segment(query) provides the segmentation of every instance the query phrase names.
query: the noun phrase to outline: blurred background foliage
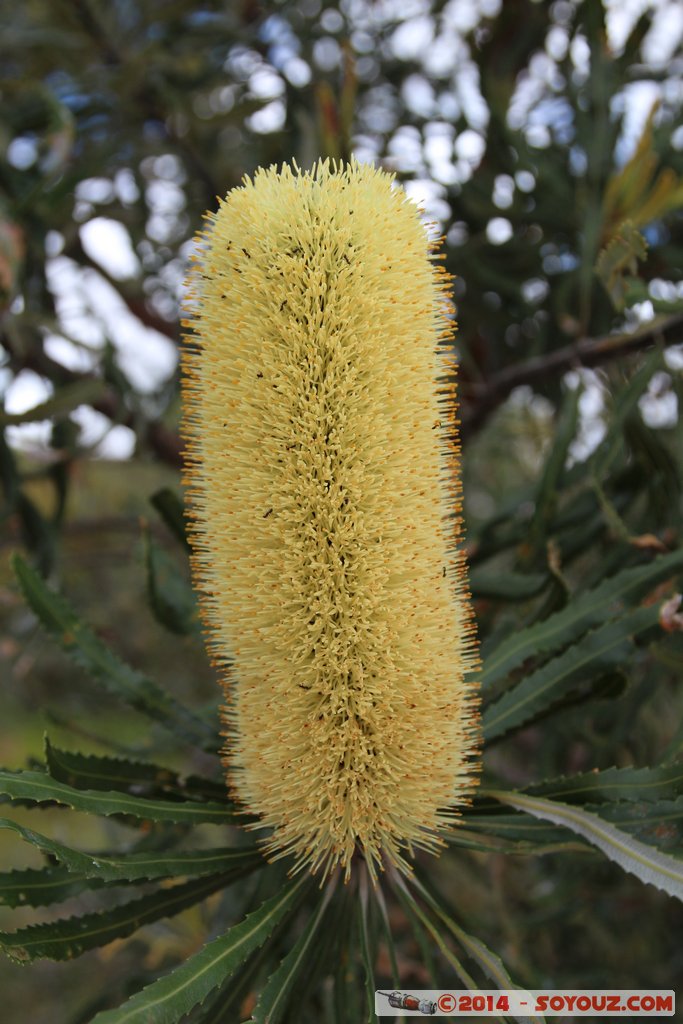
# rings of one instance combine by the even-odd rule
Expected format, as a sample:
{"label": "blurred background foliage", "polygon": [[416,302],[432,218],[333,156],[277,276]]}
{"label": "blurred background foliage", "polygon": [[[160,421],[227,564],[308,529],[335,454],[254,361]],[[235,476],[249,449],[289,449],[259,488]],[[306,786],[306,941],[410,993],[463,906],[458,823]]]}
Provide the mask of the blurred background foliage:
{"label": "blurred background foliage", "polygon": [[[5,552],[23,545],[44,574],[56,578],[105,639],[195,707],[216,702],[216,685],[198,639],[183,557],[174,541],[172,491],[179,492],[178,384],[179,310],[187,260],[204,211],[261,164],[356,156],[394,171],[444,239],[458,310],[464,507],[473,591],[485,658],[512,632],[559,610],[618,570],[646,563],[680,545],[682,453],[679,412],[683,359],[683,19],[679,3],[614,0],[375,0],[275,2],[193,0],[6,0],[0,7],[0,260],[2,545]],[[670,987],[681,974],[680,912],[670,899],[601,861],[555,854],[525,860],[496,853],[460,853],[457,864],[444,857],[434,870],[483,939],[499,951],[520,983],[542,987]],[[560,714],[535,720],[510,737],[492,737],[484,770],[514,786],[562,773],[676,759],[683,745],[681,623],[672,612],[666,629],[650,630],[563,695]],[[51,647],[22,603],[3,560],[0,570],[4,669],[2,762],[16,767],[41,749],[44,723],[68,744],[110,751],[114,735],[187,768],[182,754],[92,689]],[[143,961],[157,969],[202,944],[207,928],[204,912],[194,910],[71,965],[0,966],[5,1005],[32,1024],[70,1022],[104,985],[124,996],[129,969]],[[401,948],[408,985],[428,984],[409,935]],[[18,841],[3,838],[1,850],[18,865],[26,855]],[[665,838],[672,849],[681,840],[678,820]]]}

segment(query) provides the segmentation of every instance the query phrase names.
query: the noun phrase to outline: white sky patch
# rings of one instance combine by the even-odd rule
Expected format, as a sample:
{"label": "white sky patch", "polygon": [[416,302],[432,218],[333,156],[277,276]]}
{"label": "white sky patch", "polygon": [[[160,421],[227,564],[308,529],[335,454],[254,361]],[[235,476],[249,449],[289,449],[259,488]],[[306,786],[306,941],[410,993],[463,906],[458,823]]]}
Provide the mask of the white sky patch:
{"label": "white sky patch", "polygon": [[[5,412],[14,415],[23,414],[51,397],[53,390],[49,381],[30,370],[23,370],[12,380],[6,379],[2,381],[2,395]],[[44,450],[49,443],[52,427],[48,419],[18,426],[10,426],[6,428],[7,443],[12,447]]]}
{"label": "white sky patch", "polygon": [[546,50],[548,54],[554,61],[560,62],[565,59],[569,44],[569,34],[564,26],[554,25],[550,29],[546,37]]}
{"label": "white sky patch", "polygon": [[634,152],[654,104],[662,95],[661,85],[654,81],[640,81],[626,84],[623,90],[615,96],[612,105],[612,113],[623,114],[621,133],[616,145],[616,159],[618,164],[624,164]]}
{"label": "white sky patch", "polygon": [[30,370],[24,369],[9,383],[5,382],[4,392],[4,409],[7,414],[14,415],[21,415],[50,398],[53,392],[53,388],[49,381]]}
{"label": "white sky patch", "polygon": [[650,0],[603,0],[603,4],[606,10],[606,23],[609,40],[613,50],[617,54],[622,53],[629,34],[640,16],[648,9],[653,6]]}
{"label": "white sky patch", "polygon": [[533,191],[535,184],[535,179],[532,173],[526,170],[521,170],[515,174],[515,184],[520,191],[527,193]]}
{"label": "white sky patch", "polygon": [[[264,66],[253,73],[249,80],[249,89],[251,94],[256,97],[262,99],[271,99],[282,95],[285,91],[285,85],[280,76],[273,70]],[[221,90],[223,94],[227,88],[231,102],[230,106],[234,105],[234,88],[228,86]]]}
{"label": "white sky patch", "polygon": [[78,182],[75,188],[75,195],[77,200],[89,203],[106,203],[110,202],[114,199],[115,193],[114,185],[110,179],[102,177],[92,177]]}
{"label": "white sky patch", "polygon": [[669,280],[658,278],[653,278],[650,282],[648,288],[649,293],[652,299],[674,303],[683,298],[683,281],[675,282]]}
{"label": "white sky patch", "polygon": [[394,31],[391,38],[391,47],[394,55],[400,59],[408,61],[417,59],[430,44],[434,36],[434,20],[430,17],[416,17],[401,23]]}
{"label": "white sky patch", "polygon": [[403,99],[407,107],[419,116],[428,117],[432,115],[435,107],[435,95],[432,83],[423,75],[415,73],[407,77],[403,83],[401,91]]}
{"label": "white sky patch", "polygon": [[340,65],[342,56],[342,51],[340,46],[336,39],[327,36],[315,41],[313,47],[313,56],[315,64],[322,70],[329,72],[334,70]]}
{"label": "white sky patch", "polygon": [[647,390],[639,399],[639,408],[645,424],[653,429],[674,428],[678,419],[678,401],[676,393],[672,387],[672,378],[668,373],[661,371],[654,374],[649,383]]}
{"label": "white sky patch", "polygon": [[140,193],[132,171],[127,168],[122,168],[116,172],[114,179],[114,186],[116,194],[120,201],[125,205],[129,205],[137,201]]}
{"label": "white sky patch", "polygon": [[590,47],[586,38],[583,34],[579,33],[572,38],[569,48],[571,61],[574,66],[574,70],[573,79],[578,83],[586,80],[590,72]]}
{"label": "white sky patch", "polygon": [[44,337],[43,345],[46,354],[61,365],[75,372],[85,373],[93,371],[97,365],[99,358],[99,350],[56,334],[50,334]]}
{"label": "white sky patch", "polygon": [[135,389],[142,394],[149,394],[158,390],[175,371],[178,359],[177,349],[171,340],[157,331],[145,327],[128,309],[114,288],[94,271],[84,270],[83,275],[91,308],[96,315],[106,326],[107,335],[116,348],[119,365]]}
{"label": "white sky patch", "polygon": [[49,420],[44,420],[15,426],[7,426],[6,431],[6,438],[9,446],[16,449],[31,451],[42,455],[48,450],[53,427]]}
{"label": "white sky patch", "polygon": [[310,81],[312,76],[311,68],[301,57],[291,57],[284,62],[283,69],[284,74],[292,85],[297,88],[305,87]]}
{"label": "white sky patch", "polygon": [[458,37],[450,37],[444,34],[436,38],[422,54],[423,67],[430,77],[448,79],[452,74],[454,65],[458,60],[469,56],[467,48]]}
{"label": "white sky patch", "polygon": [[65,240],[63,235],[59,232],[55,230],[50,230],[46,233],[45,240],[45,251],[47,256],[51,258],[59,255],[63,250]]}
{"label": "white sky patch", "polygon": [[492,244],[497,245],[503,244],[511,239],[513,234],[513,228],[511,223],[507,218],[499,217],[490,219],[486,228],[486,233],[488,241]]}
{"label": "white sky patch", "polygon": [[452,125],[442,122],[432,122],[426,126],[425,131],[424,154],[432,176],[438,181],[444,184],[450,184],[457,182],[457,172],[453,162],[454,146],[454,130]]}
{"label": "white sky patch", "polygon": [[[398,20],[402,18],[407,19],[411,19],[429,12],[429,4],[424,0],[380,0],[377,5],[381,17],[389,21]],[[353,4],[352,0],[342,0],[342,8],[349,9]],[[357,8],[362,6],[360,4],[356,4]]]}
{"label": "white sky patch", "polygon": [[494,186],[493,201],[495,205],[501,209],[505,209],[511,206],[514,200],[515,182],[511,176],[506,174],[500,174],[495,179]]}
{"label": "white sky patch", "polygon": [[13,139],[9,144],[6,155],[9,163],[17,170],[26,170],[32,166],[36,161],[38,157],[38,146],[36,140],[25,136],[20,136]]}
{"label": "white sky patch", "polygon": [[537,303],[542,301],[546,296],[549,290],[549,286],[546,280],[538,278],[531,278],[524,282],[522,286],[522,293],[525,300],[529,303]]}
{"label": "white sky patch", "polygon": [[472,128],[483,130],[487,127],[489,119],[488,107],[481,94],[479,69],[474,62],[470,61],[460,68],[456,81],[456,93],[466,119]]}
{"label": "white sky patch", "polygon": [[48,285],[55,298],[55,304],[58,318],[65,335],[77,342],[99,349],[104,343],[104,334],[102,324],[93,317],[86,293],[84,273],[72,259],[60,256],[47,260],[46,267]]}
{"label": "white sky patch", "polygon": [[564,376],[564,383],[572,390],[580,386],[584,388],[579,400],[579,422],[576,436],[569,446],[567,462],[568,466],[585,461],[596,450],[606,433],[606,426],[604,421],[605,399],[604,388],[597,373],[591,369],[582,368],[569,371]]}
{"label": "white sky patch", "polygon": [[474,130],[468,129],[459,134],[455,141],[455,152],[459,159],[468,161],[473,165],[478,165],[484,153],[486,144],[484,137]]}
{"label": "white sky patch", "polygon": [[[168,337],[142,324],[129,310],[115,288],[92,268],[80,269],[73,260],[60,256],[48,261],[48,282],[54,295],[58,318],[65,334],[50,335],[47,342],[48,349],[53,358],[72,369],[89,369],[107,340],[116,348],[119,365],[126,376],[141,394],[153,393],[166,383],[175,371],[178,359],[177,347]],[[104,254],[91,238],[92,258],[98,262],[104,262]],[[96,236],[102,244],[107,240],[107,234]]]}
{"label": "white sky patch", "polygon": [[[129,428],[122,425],[113,425],[107,417],[88,406],[79,406],[69,414],[80,427],[79,445],[92,449],[93,455],[99,458],[123,460],[130,458],[134,451],[136,440],[134,432]],[[22,370],[12,381],[6,374],[0,384],[5,412],[14,415],[20,415],[48,400],[53,394],[54,389],[48,380],[29,370]],[[8,442],[12,447],[44,454],[49,446],[53,423],[47,419],[6,428]]]}
{"label": "white sky patch", "polygon": [[676,371],[683,371],[683,345],[668,346],[664,354],[664,360],[669,368]]}
{"label": "white sky patch", "polygon": [[640,303],[637,303],[630,308],[629,312],[630,316],[636,320],[638,324],[644,324],[655,318],[655,312],[652,302],[648,299]]}
{"label": "white sky patch", "polygon": [[462,2],[452,2],[448,3],[444,12],[444,17],[447,25],[461,35],[465,35],[475,28],[480,19],[480,14],[477,8],[478,5],[469,0]]}
{"label": "white sky patch", "polygon": [[97,454],[99,458],[125,461],[132,457],[136,444],[136,437],[133,430],[121,424],[113,425],[98,445]]}
{"label": "white sky patch", "polygon": [[72,413],[70,417],[80,426],[79,444],[84,447],[94,449],[94,453],[100,458],[108,459],[125,460],[131,457],[134,451],[136,440],[134,431],[123,425],[113,425],[107,417],[88,406],[78,406]]}
{"label": "white sky patch", "polygon": [[[146,231],[149,237],[162,244],[170,241],[179,233],[181,222],[181,217],[186,205],[185,195],[180,185],[176,182],[162,177],[158,177],[149,182],[145,190],[145,196],[151,212],[146,225]],[[168,153],[154,161],[155,173],[158,173],[158,168],[169,155]]]}
{"label": "white sky patch", "polygon": [[683,7],[678,0],[662,4],[660,14],[654,18],[652,26],[643,43],[643,51],[646,61],[656,67],[665,67],[680,49],[683,38]]}
{"label": "white sky patch", "polygon": [[420,131],[414,126],[406,125],[398,129],[389,141],[388,145],[389,163],[393,167],[395,163],[409,173],[419,174],[424,167],[423,154]]}
{"label": "white sky patch", "polygon": [[654,66],[664,67],[679,49],[683,35],[683,8],[678,0],[603,0],[607,13],[606,21],[609,39],[614,52],[618,55],[622,52],[629,34],[641,15],[648,11],[652,13],[652,24],[643,42],[643,52],[646,61]]}
{"label": "white sky patch", "polygon": [[375,163],[378,158],[378,143],[376,137],[369,135],[358,135],[354,141],[354,154],[358,161],[362,163]]}
{"label": "white sky patch", "polygon": [[139,261],[134,251],[129,233],[123,224],[110,218],[96,217],[81,226],[79,230],[80,238],[87,255],[101,266],[112,277],[119,280],[137,277],[141,270]]}
{"label": "white sky patch", "polygon": [[267,104],[252,115],[246,119],[247,126],[256,133],[261,134],[266,134],[278,131],[284,127],[286,119],[286,109],[285,105],[281,100],[277,99]]}
{"label": "white sky patch", "polygon": [[442,222],[449,219],[451,215],[450,205],[444,200],[445,190],[440,184],[429,179],[417,179],[405,183],[404,188],[408,197],[420,207],[423,221],[428,222]]}

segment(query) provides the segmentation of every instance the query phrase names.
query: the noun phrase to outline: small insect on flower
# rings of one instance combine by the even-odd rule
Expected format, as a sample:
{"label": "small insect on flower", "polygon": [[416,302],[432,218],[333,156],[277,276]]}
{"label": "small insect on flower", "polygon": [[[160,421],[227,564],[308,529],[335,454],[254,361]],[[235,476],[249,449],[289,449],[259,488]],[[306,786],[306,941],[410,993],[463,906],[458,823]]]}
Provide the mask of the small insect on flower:
{"label": "small insect on flower", "polygon": [[270,856],[295,855],[295,866],[326,874],[339,865],[349,877],[354,852],[364,857],[373,876],[388,862],[408,872],[415,847],[435,851],[474,787],[479,707],[470,675],[478,662],[459,539],[459,478],[449,276],[439,267],[416,208],[388,174],[357,162],[338,168],[323,161],[308,174],[289,168],[261,170],[229,194],[200,236],[189,288],[184,400],[187,475],[193,522],[193,565],[212,651],[225,676],[225,761],[231,789],[267,832],[266,847]]}

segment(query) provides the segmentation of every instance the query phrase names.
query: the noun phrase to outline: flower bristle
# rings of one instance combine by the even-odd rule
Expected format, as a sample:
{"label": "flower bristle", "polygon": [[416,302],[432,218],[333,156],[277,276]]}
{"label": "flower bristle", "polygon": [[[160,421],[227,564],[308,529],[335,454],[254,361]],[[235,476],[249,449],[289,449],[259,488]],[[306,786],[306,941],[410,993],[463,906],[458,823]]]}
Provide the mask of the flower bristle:
{"label": "flower bristle", "polygon": [[478,659],[460,541],[460,493],[450,281],[414,207],[388,174],[355,162],[340,168],[321,161],[309,174],[288,167],[264,169],[229,193],[200,235],[190,283],[183,389],[187,484],[192,518],[193,569],[213,657],[219,665],[227,695],[223,714],[227,776],[232,792],[268,832],[265,849],[270,856],[295,855],[295,866],[326,875],[338,865],[348,877],[355,850],[363,855],[373,876],[386,859],[407,872],[415,848],[436,850],[475,785],[479,708],[472,675]]}

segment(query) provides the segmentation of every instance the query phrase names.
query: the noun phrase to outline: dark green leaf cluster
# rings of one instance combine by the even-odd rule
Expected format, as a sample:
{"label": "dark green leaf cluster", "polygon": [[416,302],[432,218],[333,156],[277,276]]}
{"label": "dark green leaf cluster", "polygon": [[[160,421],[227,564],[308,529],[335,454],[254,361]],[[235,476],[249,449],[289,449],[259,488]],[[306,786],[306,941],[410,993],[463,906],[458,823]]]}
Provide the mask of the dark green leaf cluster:
{"label": "dark green leaf cluster", "polygon": [[[425,864],[418,864],[415,880],[407,882],[392,869],[381,888],[373,888],[364,865],[359,861],[350,885],[340,886],[335,876],[321,890],[306,876],[285,883],[279,868],[267,866],[257,848],[240,838],[234,827],[246,823],[218,781],[187,776],[150,762],[62,750],[47,740],[42,770],[0,771],[0,798],[18,805],[63,807],[120,820],[135,830],[135,839],[123,850],[83,852],[9,818],[0,820],[0,828],[12,831],[46,858],[45,868],[6,872],[0,876],[0,899],[9,907],[48,907],[93,891],[102,902],[99,908],[0,933],[0,946],[19,963],[39,958],[69,959],[134,934],[146,925],[176,915],[250,875],[263,876],[244,909],[247,914],[179,966],[142,988],[118,1008],[104,1009],[93,1018],[99,1024],[132,1021],[172,1024],[191,1011],[196,1022],[232,1020],[259,990],[252,1018],[262,1023],[291,1020],[303,1005],[336,1021],[372,1020],[378,958],[382,946],[389,955],[391,983],[400,987],[401,972],[386,900],[400,910],[413,934],[432,985],[439,987],[437,957],[451,968],[465,988],[514,985],[500,958],[460,925],[446,898],[432,886]],[[683,866],[665,850],[680,850],[683,831],[683,767],[673,763],[656,768],[613,768],[544,780],[519,789],[488,785],[445,839],[453,852],[536,854],[601,851],[639,879],[683,900]],[[660,604],[644,599],[681,570],[682,555],[678,550],[615,574],[558,610],[506,638],[484,664],[484,696],[495,695],[484,711],[484,733],[491,739],[516,731],[552,710],[577,688],[634,658],[633,644],[653,637],[661,617]],[[97,682],[190,745],[207,742],[193,715],[179,712],[177,703],[158,686],[123,664],[88,628],[69,604],[17,555],[14,568],[26,599],[44,626],[78,662],[84,662]],[[200,825],[223,825],[235,837],[232,845],[205,848],[191,843]],[[533,655],[539,667],[518,676]],[[121,887],[135,892],[111,902]]]}

